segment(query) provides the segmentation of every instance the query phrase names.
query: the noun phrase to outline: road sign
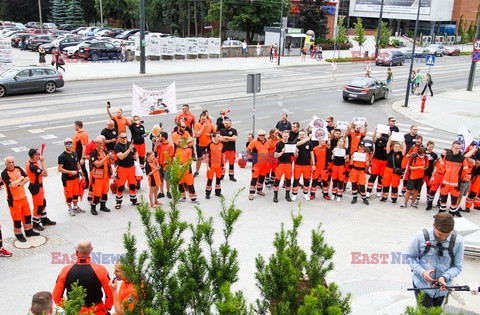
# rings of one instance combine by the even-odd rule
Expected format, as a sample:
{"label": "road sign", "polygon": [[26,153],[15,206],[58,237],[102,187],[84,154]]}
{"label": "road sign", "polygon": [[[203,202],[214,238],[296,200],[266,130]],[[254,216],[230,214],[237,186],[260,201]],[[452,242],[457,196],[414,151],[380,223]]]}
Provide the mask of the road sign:
{"label": "road sign", "polygon": [[433,56],[430,55],[426,57],[426,65],[429,66],[434,66],[435,64],[435,56],[431,55]]}
{"label": "road sign", "polygon": [[478,62],[480,59],[480,51],[474,51],[472,54],[472,61],[474,62]]}
{"label": "road sign", "polygon": [[473,47],[475,51],[480,51],[480,38],[478,41],[477,39],[474,43]]}
{"label": "road sign", "polygon": [[247,93],[256,93],[260,92],[260,90],[261,82],[260,84],[261,78],[261,74],[259,73],[255,73],[257,74],[248,74],[247,77]]}

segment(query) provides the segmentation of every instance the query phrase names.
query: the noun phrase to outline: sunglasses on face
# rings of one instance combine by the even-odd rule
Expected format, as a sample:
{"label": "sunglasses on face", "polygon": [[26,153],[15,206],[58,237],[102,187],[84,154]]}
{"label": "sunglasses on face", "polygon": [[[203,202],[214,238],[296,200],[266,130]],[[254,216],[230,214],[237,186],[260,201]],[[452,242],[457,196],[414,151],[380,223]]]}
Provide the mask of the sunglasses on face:
{"label": "sunglasses on face", "polygon": [[127,137],[119,137],[122,139],[127,139]]}
{"label": "sunglasses on face", "polygon": [[73,146],[73,143],[66,143],[65,146]]}

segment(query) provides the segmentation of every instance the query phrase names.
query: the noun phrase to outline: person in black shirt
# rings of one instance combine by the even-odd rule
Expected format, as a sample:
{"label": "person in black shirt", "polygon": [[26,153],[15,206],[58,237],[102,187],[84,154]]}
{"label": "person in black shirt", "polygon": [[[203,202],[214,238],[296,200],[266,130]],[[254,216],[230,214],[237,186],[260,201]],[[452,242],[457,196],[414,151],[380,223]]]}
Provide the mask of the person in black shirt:
{"label": "person in black shirt", "polygon": [[334,117],[330,116],[326,118],[326,122],[327,122],[326,128],[329,133],[330,135],[336,127],[335,128]]}
{"label": "person in black shirt", "polygon": [[283,115],[282,113],[282,120],[278,121],[275,128],[280,132],[287,130],[289,131],[292,130],[292,124],[287,120],[288,118],[288,114],[284,113]]}
{"label": "person in black shirt", "polygon": [[402,160],[406,153],[405,150],[405,143],[395,142],[393,145],[393,150],[391,150],[392,146],[392,142],[390,138],[386,146],[387,160],[387,164],[383,175],[382,182],[383,188],[382,197],[379,201],[386,202],[390,192],[390,185],[391,187],[391,197],[392,203],[396,203],[398,196],[398,188],[402,174]]}
{"label": "person in black shirt", "polygon": [[373,190],[376,181],[378,177],[376,192],[377,192],[377,197],[381,196],[383,190],[382,181],[382,177],[385,171],[385,168],[387,164],[387,159],[388,159],[386,151],[387,138],[383,134],[377,139],[377,130],[376,128],[372,136],[372,140],[375,146],[374,151],[373,158],[371,164],[370,176],[368,181],[367,188],[366,197],[369,198]]}
{"label": "person in black shirt", "polygon": [[[146,148],[145,137],[148,136],[148,132],[145,132],[145,128],[142,123],[139,116],[135,115],[133,118],[132,123],[129,127],[131,133],[132,141],[135,147],[136,151],[138,155],[139,163],[142,170],[144,171],[145,163]],[[137,189],[139,189],[139,183],[137,183]]]}
{"label": "person in black shirt", "polygon": [[[399,132],[399,128],[396,125],[396,121],[395,117],[392,116],[388,118],[388,124],[390,132],[390,134],[390,136],[392,132]],[[382,134],[382,136],[388,137],[389,135],[386,135]]]}
{"label": "person in black shirt", "polygon": [[[63,184],[64,190],[64,194],[66,199],[66,203],[68,207],[68,211],[71,216],[75,216],[76,213],[81,213],[86,212],[78,206],[79,190],[79,174],[84,175],[76,152],[73,152],[73,142],[71,138],[67,138],[64,140],[65,150],[58,158],[58,171],[62,173],[61,179]],[[71,207],[73,202],[73,208]]]}
{"label": "person in black shirt", "polygon": [[299,132],[299,141],[296,150],[294,154],[296,158],[294,166],[294,178],[292,192],[292,200],[295,201],[297,196],[300,178],[303,174],[303,195],[306,200],[310,200],[309,196],[309,192],[310,182],[312,171],[312,166],[311,164],[314,159],[313,148],[314,147],[312,143],[308,137],[306,137],[306,133],[304,129]]}
{"label": "person in black shirt", "polygon": [[117,171],[116,182],[117,188],[115,209],[120,209],[122,203],[124,187],[125,183],[128,181],[129,188],[130,200],[134,206],[139,204],[136,195],[136,187],[137,181],[135,175],[135,170],[134,161],[138,156],[135,150],[135,146],[127,140],[127,136],[126,132],[121,132],[119,135],[120,141],[114,146],[114,150],[117,158]]}
{"label": "person in black shirt", "polygon": [[[433,197],[431,201],[429,199],[429,198],[431,190],[431,181],[435,164],[438,159],[438,156],[433,150],[435,146],[434,142],[430,140],[430,141],[427,142],[425,154],[427,157],[429,161],[428,167],[424,172],[424,181],[426,185],[427,191],[427,207],[432,204],[433,202]],[[430,201],[430,204],[428,202]]]}
{"label": "person in black shirt", "polygon": [[228,173],[231,181],[235,182],[237,181],[234,176],[234,170],[236,151],[235,145],[238,135],[237,130],[232,127],[231,121],[228,117],[223,120],[224,128],[220,130],[220,135],[222,136],[221,140],[223,144],[223,150],[225,154],[225,158],[229,165],[229,169]]}
{"label": "person in black shirt", "polygon": [[278,202],[278,193],[280,181],[283,175],[285,175],[284,179],[286,191],[286,199],[288,202],[292,201],[290,195],[290,191],[292,172],[292,159],[293,153],[289,152],[287,154],[285,145],[296,145],[288,140],[290,133],[288,130],[282,131],[282,140],[277,143],[275,150],[275,156],[278,160],[278,164],[275,173],[276,175],[275,180],[273,185],[274,195],[273,201],[276,203]]}
{"label": "person in black shirt", "polygon": [[300,126],[299,122],[294,122],[292,126],[292,130],[290,131],[288,141],[291,143],[296,143],[298,140],[298,138]]}
{"label": "person in black shirt", "polygon": [[406,153],[408,153],[410,151],[411,147],[415,145],[417,133],[418,131],[418,127],[414,125],[413,124],[410,128],[410,133],[404,135],[404,137],[406,148]]}
{"label": "person in black shirt", "polygon": [[114,145],[116,144],[118,135],[117,131],[115,127],[115,123],[113,120],[109,120],[105,128],[101,131],[101,136],[102,134],[105,138],[105,143],[104,141],[107,151],[109,151],[110,152],[114,150]]}
{"label": "person in black shirt", "polygon": [[221,110],[220,111],[220,117],[217,118],[216,125],[216,129],[217,131],[221,131],[222,129],[226,128],[224,124],[224,120],[228,119],[230,118],[226,116],[227,112],[227,111],[223,109]]}

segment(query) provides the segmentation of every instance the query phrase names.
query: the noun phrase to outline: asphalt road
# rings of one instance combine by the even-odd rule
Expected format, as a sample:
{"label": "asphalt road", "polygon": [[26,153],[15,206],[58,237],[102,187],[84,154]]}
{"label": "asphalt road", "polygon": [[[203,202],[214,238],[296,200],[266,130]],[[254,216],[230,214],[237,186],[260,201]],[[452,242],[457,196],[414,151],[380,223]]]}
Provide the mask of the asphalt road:
{"label": "asphalt road", "polygon": [[[51,95],[41,93],[6,96],[0,100],[1,119],[0,124],[0,156],[12,155],[23,164],[26,159],[26,151],[32,147],[39,147],[41,143],[46,143],[45,157],[48,167],[56,166],[56,157],[63,151],[62,139],[74,135],[73,121],[82,120],[91,139],[104,128],[108,117],[105,108],[106,101],[111,101],[113,113],[117,108],[123,108],[126,117],[130,115],[131,93],[132,82],[146,89],[160,89],[169,85],[172,81],[176,81],[178,105],[188,103],[197,117],[202,109],[208,109],[214,122],[221,108],[229,109],[234,128],[238,129],[240,137],[238,148],[242,148],[247,133],[252,131],[253,113],[253,98],[251,94],[246,94],[246,78],[248,71],[231,71],[227,70],[218,72],[97,80],[67,82],[66,86]],[[343,85],[356,76],[363,75],[365,65],[360,63],[339,64],[337,80],[331,78],[329,65],[302,67],[273,68],[262,71],[261,92],[256,95],[255,118],[256,128],[268,129],[274,126],[284,112],[289,114],[289,121],[299,121],[303,128],[314,114],[321,117],[334,116],[336,120],[350,120],[356,116],[366,116],[370,125],[371,132],[378,123],[385,123],[388,116],[395,115],[390,107],[393,102],[404,98],[409,65],[392,67],[394,74],[393,91],[387,100],[379,100],[373,105],[356,102],[344,102],[341,97]],[[471,59],[467,56],[437,58],[436,64],[431,70],[433,80],[435,96],[440,98],[442,92],[465,88]],[[450,142],[454,135],[426,127],[420,130],[428,140],[432,138],[442,145]],[[143,118],[148,130],[156,123],[163,122],[169,132],[173,126],[174,114]],[[373,66],[372,76],[385,80],[387,67]],[[414,122],[402,117],[398,117],[399,128],[405,131]],[[424,74],[429,69],[422,63],[414,65],[414,69],[421,68]]]}

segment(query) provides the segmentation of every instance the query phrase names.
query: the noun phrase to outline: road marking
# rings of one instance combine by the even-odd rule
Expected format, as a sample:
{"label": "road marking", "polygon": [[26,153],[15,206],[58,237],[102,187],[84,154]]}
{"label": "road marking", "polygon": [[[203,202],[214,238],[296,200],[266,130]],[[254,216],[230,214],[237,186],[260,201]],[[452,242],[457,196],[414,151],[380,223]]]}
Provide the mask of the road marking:
{"label": "road marking", "polygon": [[271,116],[269,115],[267,116],[263,116],[255,118],[259,120],[271,118]]}
{"label": "road marking", "polygon": [[42,133],[46,131],[42,129],[41,129],[32,129],[28,130],[29,132],[33,134]]}
{"label": "road marking", "polygon": [[242,123],[242,121],[232,121],[232,124],[238,124]]}
{"label": "road marking", "polygon": [[31,124],[25,124],[23,125],[19,125],[18,128],[23,128],[30,127],[33,125]]}
{"label": "road marking", "polygon": [[311,109],[307,109],[303,110],[306,112],[311,111],[316,111],[319,109],[317,108],[309,108]]}
{"label": "road marking", "polygon": [[9,145],[16,144],[18,143],[14,140],[2,140],[4,141],[0,141],[0,144],[5,145]]}
{"label": "road marking", "polygon": [[60,141],[53,141],[52,144],[60,146],[63,146],[64,144],[62,140]]}
{"label": "road marking", "polygon": [[21,147],[11,148],[12,150],[18,153],[18,152],[22,152],[30,150],[26,147],[24,146]]}
{"label": "road marking", "polygon": [[[65,124],[67,125],[63,125],[48,127],[43,128],[46,130],[51,130],[60,129],[64,128],[71,127],[71,124]],[[101,120],[85,122],[82,124],[86,125],[97,124],[102,122],[106,122],[107,120],[108,119],[103,119]],[[124,112],[125,114],[125,111]]]}
{"label": "road marking", "polygon": [[53,139],[59,138],[58,137],[52,134],[47,134],[45,135],[41,135],[40,137],[46,140]]}
{"label": "road marking", "polygon": [[0,134],[0,138],[5,138],[6,136],[4,134]]}

